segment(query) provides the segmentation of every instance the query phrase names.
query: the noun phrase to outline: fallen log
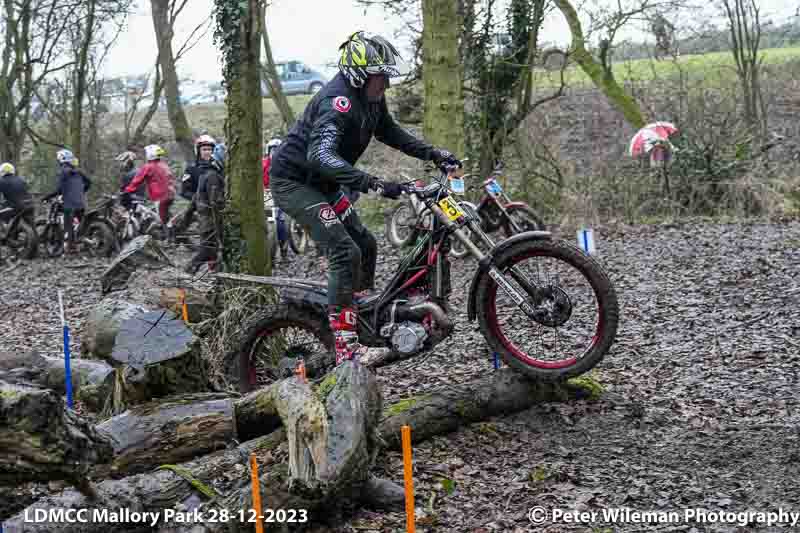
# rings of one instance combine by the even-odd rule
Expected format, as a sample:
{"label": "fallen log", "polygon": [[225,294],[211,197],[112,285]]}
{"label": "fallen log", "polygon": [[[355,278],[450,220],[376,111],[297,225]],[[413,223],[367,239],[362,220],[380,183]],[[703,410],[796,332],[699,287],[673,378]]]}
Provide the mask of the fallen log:
{"label": "fallen log", "polygon": [[[154,472],[138,474],[121,479],[109,479],[95,485],[98,500],[92,501],[75,489],[67,489],[55,495],[46,496],[18,513],[4,523],[4,532],[46,533],[95,533],[139,531],[152,531],[148,524],[144,528],[144,520],[137,522],[118,522],[119,510],[124,509],[131,513],[158,512],[163,520],[163,510],[181,506],[190,511],[196,508],[200,502],[207,502],[209,498],[202,493],[208,493],[218,498],[230,483],[236,486],[249,482],[248,460],[250,453],[256,453],[260,465],[264,465],[265,470],[273,470],[273,456],[282,457],[278,449],[285,440],[285,431],[279,430],[269,435],[243,443],[235,448],[218,452],[178,465],[169,465]],[[84,523],[55,522],[46,520],[38,523],[26,522],[25,518],[51,509],[85,509],[89,521]],[[252,531],[252,524],[248,523],[246,531]]]}
{"label": "fallen log", "polygon": [[224,448],[236,438],[233,402],[223,394],[195,394],[168,398],[167,400],[139,405],[98,425],[95,429],[112,443],[114,454],[113,461],[108,465],[94,471],[94,477],[119,477],[151,470],[163,464],[183,462]]}
{"label": "fallen log", "polygon": [[108,462],[112,457],[112,445],[87,422],[83,420],[71,410],[65,409],[62,396],[49,389],[34,389],[0,382],[0,485],[15,485],[28,481],[68,480],[84,486],[86,474],[92,464]]}
{"label": "fallen log", "polygon": [[[66,370],[63,358],[44,356],[33,351],[25,354],[21,354],[0,364],[0,379],[8,383],[26,386],[46,388],[52,389],[60,394],[66,394]],[[101,361],[76,358],[72,358],[70,363],[73,397],[92,410],[102,410],[105,401],[113,391],[114,371],[111,366]],[[7,370],[3,368],[13,364],[19,366]]]}
{"label": "fallen log", "polygon": [[203,392],[209,389],[206,364],[201,355],[199,341],[179,318],[169,310],[148,312],[126,320],[121,325],[110,360],[116,369],[113,399],[111,413],[121,413],[128,405],[147,402],[155,398],[186,393]]}
{"label": "fallen log", "polygon": [[401,427],[406,424],[412,428],[411,436],[413,442],[424,441],[432,436],[452,432],[463,426],[495,416],[518,412],[540,403],[560,401],[588,397],[592,392],[586,384],[586,378],[564,383],[545,383],[532,381],[508,367],[489,373],[481,379],[461,384],[452,385],[418,396],[402,400],[386,407],[379,427],[381,436],[389,449],[401,449]]}
{"label": "fallen log", "polygon": [[152,237],[148,235],[144,235],[135,238],[126,245],[101,276],[101,288],[104,295],[113,290],[124,288],[131,275],[139,268],[149,269],[154,268],[161,268],[165,266],[172,266],[172,262]]}
{"label": "fallen log", "polygon": [[149,310],[143,306],[123,300],[109,298],[105,298],[93,307],[81,332],[81,353],[96,358],[107,359],[111,356],[116,338],[122,323],[126,320],[145,313]]}

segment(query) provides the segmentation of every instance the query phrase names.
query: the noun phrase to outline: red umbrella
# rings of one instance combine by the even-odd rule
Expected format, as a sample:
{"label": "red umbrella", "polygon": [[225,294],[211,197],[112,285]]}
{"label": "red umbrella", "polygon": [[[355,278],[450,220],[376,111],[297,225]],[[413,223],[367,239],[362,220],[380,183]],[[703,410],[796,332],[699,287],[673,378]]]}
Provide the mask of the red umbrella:
{"label": "red umbrella", "polygon": [[629,153],[631,157],[637,158],[647,154],[657,145],[664,142],[668,142],[669,137],[678,132],[677,128],[673,124],[666,122],[656,122],[647,125],[638,131],[631,140],[629,147]]}
{"label": "red umbrella", "polygon": [[678,132],[677,127],[673,124],[669,122],[661,122],[661,121],[648,124],[643,128],[654,130],[662,137],[667,139]]}

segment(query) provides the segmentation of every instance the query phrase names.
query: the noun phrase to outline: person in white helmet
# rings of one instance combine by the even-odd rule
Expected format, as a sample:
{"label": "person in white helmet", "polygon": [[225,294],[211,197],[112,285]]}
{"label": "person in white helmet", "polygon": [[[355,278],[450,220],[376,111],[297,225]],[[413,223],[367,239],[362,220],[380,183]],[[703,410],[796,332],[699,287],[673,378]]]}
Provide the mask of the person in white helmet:
{"label": "person in white helmet", "polygon": [[174,200],[175,190],[173,173],[163,158],[168,154],[160,145],[147,145],[145,149],[146,164],[141,167],[135,176],[124,190],[125,194],[121,201],[123,205],[130,204],[130,194],[134,193],[142,183],[146,183],[146,191],[150,200],[159,204],[159,215],[162,223],[166,224],[169,219],[169,209]]}
{"label": "person in white helmet", "polygon": [[62,149],[55,154],[59,165],[58,185],[56,190],[43,198],[42,202],[46,202],[58,195],[62,195],[65,230],[67,234],[67,240],[66,253],[72,253],[76,250],[73,219],[81,219],[86,206],[86,192],[91,188],[91,180],[77,168],[78,164],[77,159],[69,149]]}
{"label": "person in white helmet", "polygon": [[[286,216],[284,212],[275,205],[273,207],[276,224],[276,231],[281,257],[286,259],[288,246],[288,229],[286,223]],[[272,158],[275,152],[282,143],[281,139],[276,137],[271,139],[265,146],[265,154],[262,162],[263,182],[266,196],[269,187],[269,172]]]}

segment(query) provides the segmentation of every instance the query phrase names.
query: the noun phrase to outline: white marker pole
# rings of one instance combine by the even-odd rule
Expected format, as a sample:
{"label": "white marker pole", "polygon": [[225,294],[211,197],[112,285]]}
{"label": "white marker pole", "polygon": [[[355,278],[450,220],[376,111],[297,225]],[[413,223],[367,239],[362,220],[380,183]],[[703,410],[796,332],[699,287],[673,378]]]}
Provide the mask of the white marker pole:
{"label": "white marker pole", "polygon": [[63,303],[63,298],[62,291],[58,290],[59,309],[63,335],[63,344],[65,364],[65,384],[67,399],[67,405],[70,409],[73,407],[72,392],[70,353],[69,328],[66,324]]}
{"label": "white marker pole", "polygon": [[578,246],[586,253],[590,255],[594,255],[596,253],[596,249],[593,231],[591,228],[581,228],[577,233]]}

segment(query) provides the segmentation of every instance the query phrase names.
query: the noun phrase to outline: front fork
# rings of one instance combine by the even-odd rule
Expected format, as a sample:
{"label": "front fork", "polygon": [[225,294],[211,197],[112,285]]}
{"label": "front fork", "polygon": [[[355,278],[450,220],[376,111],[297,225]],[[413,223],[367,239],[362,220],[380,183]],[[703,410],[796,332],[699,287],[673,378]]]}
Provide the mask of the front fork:
{"label": "front fork", "polygon": [[[490,263],[488,273],[496,283],[518,306],[531,320],[536,320],[537,316],[534,309],[523,295],[518,291],[506,280],[505,276],[495,265]],[[508,270],[511,276],[523,289],[536,305],[541,301],[540,288],[533,282],[518,267],[514,266]],[[488,256],[481,251],[471,240],[463,227],[457,227],[453,233],[464,245],[471,254],[477,259],[480,264],[488,260]],[[493,248],[495,244],[489,236],[480,228],[478,223],[470,216],[467,221],[467,225],[472,232],[480,237],[489,248]],[[439,206],[432,202],[428,206],[442,224],[452,229],[456,224],[447,217]]]}

